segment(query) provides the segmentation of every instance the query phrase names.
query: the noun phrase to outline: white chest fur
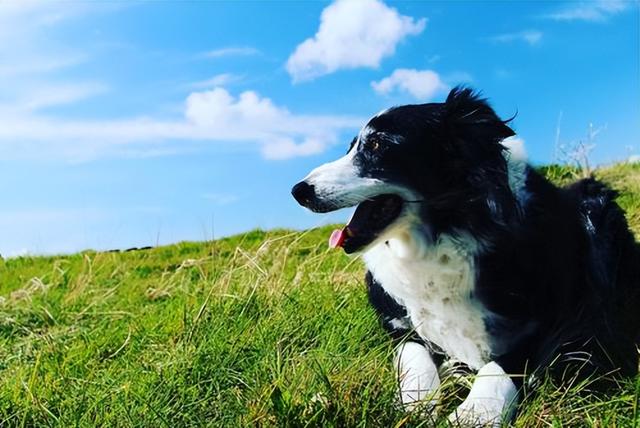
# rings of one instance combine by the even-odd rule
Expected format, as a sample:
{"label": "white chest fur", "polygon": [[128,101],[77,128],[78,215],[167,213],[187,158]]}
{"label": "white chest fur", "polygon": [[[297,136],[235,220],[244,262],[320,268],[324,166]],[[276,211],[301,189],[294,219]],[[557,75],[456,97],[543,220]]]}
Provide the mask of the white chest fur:
{"label": "white chest fur", "polygon": [[421,234],[409,227],[395,232],[386,242],[382,242],[369,249],[363,257],[368,268],[376,279],[391,296],[406,307],[416,332],[422,337],[438,345],[451,357],[467,364],[476,370],[489,361],[490,346],[483,319],[487,314],[483,306],[471,297],[475,282],[474,256],[477,246],[472,239],[455,239],[450,236],[441,236],[437,242],[428,245]]}

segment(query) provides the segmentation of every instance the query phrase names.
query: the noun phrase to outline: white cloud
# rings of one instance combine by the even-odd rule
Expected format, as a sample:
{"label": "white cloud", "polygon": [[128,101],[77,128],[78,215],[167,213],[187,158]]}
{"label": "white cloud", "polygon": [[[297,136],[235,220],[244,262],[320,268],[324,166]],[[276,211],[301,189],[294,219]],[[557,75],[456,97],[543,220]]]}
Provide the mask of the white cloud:
{"label": "white cloud", "polygon": [[204,52],[200,56],[204,58],[218,58],[230,56],[247,56],[256,55],[260,52],[258,50],[252,47],[248,47],[229,47],[221,48]]}
{"label": "white cloud", "polygon": [[4,79],[10,78],[22,77],[29,75],[47,73],[53,72],[83,63],[87,59],[83,56],[78,54],[60,54],[56,55],[46,54],[25,54],[20,55],[12,55],[12,61],[0,64],[0,77]]}
{"label": "white cloud", "polygon": [[373,68],[378,67],[382,59],[393,54],[398,43],[410,35],[417,35],[424,30],[426,23],[425,17],[417,20],[411,17],[400,15],[396,9],[389,7],[379,0],[337,0],[322,11],[319,29],[315,35],[298,45],[286,64],[286,68],[295,82],[308,80],[343,69],[350,69],[362,67]]}
{"label": "white cloud", "polygon": [[[206,128],[231,129],[235,126],[248,125],[248,129],[252,129],[273,126],[278,119],[286,119],[289,114],[286,110],[275,106],[270,99],[261,97],[254,91],[245,91],[236,99],[224,88],[218,87],[209,91],[195,92],[189,95],[186,101],[185,117],[199,128]],[[238,131],[242,132],[248,130],[244,127]]]}
{"label": "white cloud", "polygon": [[141,156],[168,153],[190,148],[187,142],[212,143],[247,143],[257,145],[266,159],[282,159],[319,153],[332,144],[337,143],[341,132],[358,128],[363,122],[363,118],[295,114],[252,91],[246,91],[235,97],[224,88],[218,87],[211,90],[191,93],[185,101],[183,116],[172,120],[163,120],[147,117],[106,120],[83,120],[61,119],[21,111],[5,112],[0,118],[0,159],[61,159],[78,162],[85,161],[105,156]]}
{"label": "white cloud", "polygon": [[238,75],[230,73],[223,73],[214,76],[208,79],[203,80],[191,83],[187,86],[194,89],[207,89],[219,86],[226,86],[230,84],[235,83],[243,79],[243,76]]}
{"label": "white cloud", "polygon": [[605,21],[610,17],[627,10],[635,1],[623,0],[591,0],[593,1],[573,3],[557,11],[546,16],[547,18],[558,21],[576,21],[599,22]]}
{"label": "white cloud", "polygon": [[9,105],[0,104],[0,113],[7,114],[29,111],[37,111],[45,108],[70,104],[107,92],[108,88],[105,84],[98,82],[77,82],[75,83],[50,84],[39,86],[35,86],[26,91],[22,91],[14,101]]}
{"label": "white cloud", "polygon": [[320,153],[330,145],[338,142],[338,133],[344,129],[353,129],[359,127],[363,121],[359,118],[352,118],[336,116],[315,116],[297,115],[290,112],[285,108],[275,105],[269,98],[265,98],[252,91],[245,91],[235,98],[225,89],[219,87],[209,91],[192,93],[186,100],[185,117],[190,128],[187,134],[197,139],[213,140],[252,141],[258,143],[264,156],[269,159],[283,159]]}
{"label": "white cloud", "polygon": [[543,36],[543,33],[537,30],[525,30],[525,31],[510,33],[501,34],[494,36],[490,37],[489,40],[499,43],[509,43],[513,42],[522,41],[532,46],[538,44],[541,40]]}
{"label": "white cloud", "polygon": [[448,86],[443,82],[438,74],[431,70],[399,69],[395,69],[391,75],[377,82],[371,82],[372,87],[377,93],[384,94],[388,94],[396,90],[405,92],[417,99],[423,101],[429,100],[439,93],[448,90]]}
{"label": "white cloud", "polygon": [[287,138],[276,139],[263,146],[262,151],[263,156],[267,159],[276,160],[280,160],[295,157],[309,156],[323,152],[325,149],[327,144],[321,138],[307,137],[300,143],[296,143],[293,139]]}

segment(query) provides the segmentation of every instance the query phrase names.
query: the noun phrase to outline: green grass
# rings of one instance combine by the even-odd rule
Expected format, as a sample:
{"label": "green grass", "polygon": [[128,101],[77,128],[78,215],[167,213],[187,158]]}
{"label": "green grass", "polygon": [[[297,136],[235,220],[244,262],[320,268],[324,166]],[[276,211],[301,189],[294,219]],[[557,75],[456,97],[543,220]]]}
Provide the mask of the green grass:
{"label": "green grass", "polygon": [[[252,232],[212,242],[184,243],[148,250],[120,253],[85,252],[59,257],[26,257],[0,261],[0,426],[147,426],[154,427],[212,426],[413,427],[434,425],[430,416],[405,414],[396,406],[396,383],[392,362],[393,348],[368,305],[362,281],[362,262],[326,248],[327,228],[300,233],[282,230]],[[623,385],[615,397],[597,398],[549,388],[524,406],[514,425],[519,427],[576,426],[623,427],[639,425],[640,378]],[[618,200],[627,211],[634,232],[640,234],[640,164],[615,166],[596,173],[622,192]],[[465,382],[447,382],[442,416],[452,410],[464,394]],[[574,177],[568,168],[548,167],[545,172],[557,182]]]}

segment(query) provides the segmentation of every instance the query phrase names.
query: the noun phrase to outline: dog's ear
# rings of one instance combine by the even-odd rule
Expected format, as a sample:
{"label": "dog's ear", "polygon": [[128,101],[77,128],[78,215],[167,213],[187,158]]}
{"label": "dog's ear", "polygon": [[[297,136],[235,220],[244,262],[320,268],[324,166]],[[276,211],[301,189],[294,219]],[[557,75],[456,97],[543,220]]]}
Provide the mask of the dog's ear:
{"label": "dog's ear", "polygon": [[463,87],[456,87],[450,93],[444,105],[444,114],[443,121],[445,137],[444,149],[451,152],[451,158],[456,160],[450,165],[452,175],[455,175],[465,183],[475,189],[482,189],[488,194],[495,194],[495,188],[508,188],[508,179],[506,159],[503,155],[505,147],[499,143],[506,138],[515,135],[514,131],[507,125],[508,121],[502,121],[486,101],[471,89]]}
{"label": "dog's ear", "polygon": [[499,142],[508,137],[515,135],[514,131],[506,124],[510,121],[502,121],[486,101],[470,88],[458,86],[451,90],[444,104],[444,120],[447,128],[447,132],[453,141],[462,140],[468,144],[479,146],[497,146]]}

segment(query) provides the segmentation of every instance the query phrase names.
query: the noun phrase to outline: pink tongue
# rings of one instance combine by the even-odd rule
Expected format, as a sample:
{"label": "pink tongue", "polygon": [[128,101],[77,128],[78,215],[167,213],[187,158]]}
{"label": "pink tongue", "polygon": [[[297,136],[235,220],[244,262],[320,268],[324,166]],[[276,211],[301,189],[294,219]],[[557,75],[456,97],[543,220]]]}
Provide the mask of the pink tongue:
{"label": "pink tongue", "polygon": [[334,248],[341,247],[345,239],[346,235],[345,229],[337,229],[332,232],[332,233],[329,240],[329,246],[330,248]]}

